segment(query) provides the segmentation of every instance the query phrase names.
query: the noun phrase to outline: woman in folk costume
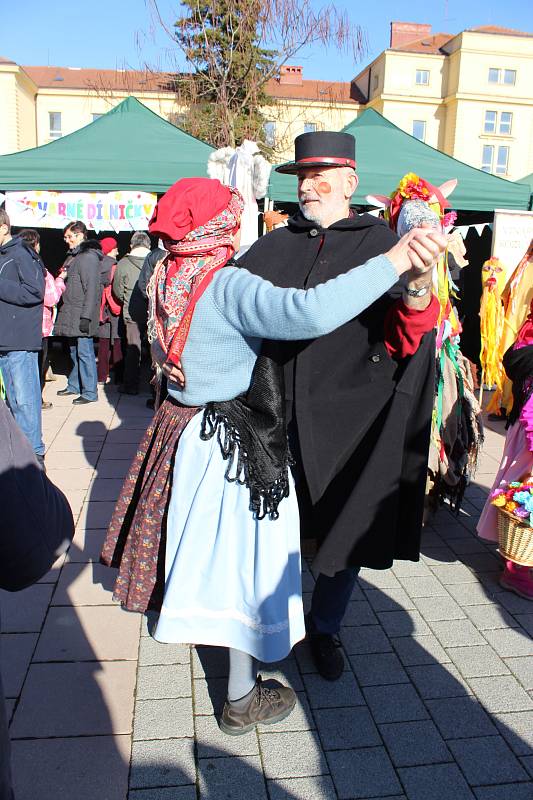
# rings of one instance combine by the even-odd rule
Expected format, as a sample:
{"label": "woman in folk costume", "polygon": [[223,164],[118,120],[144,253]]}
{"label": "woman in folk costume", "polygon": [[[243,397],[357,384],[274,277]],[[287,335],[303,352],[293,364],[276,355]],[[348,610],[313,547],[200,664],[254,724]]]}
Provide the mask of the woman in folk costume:
{"label": "woman in folk costume", "polygon": [[[533,300],[532,298],[528,317],[522,326],[514,343],[504,354],[503,363],[506,373],[512,384],[513,403],[508,418],[508,429],[500,467],[495,479],[491,494],[501,486],[514,482],[524,481],[533,476]],[[499,583],[505,588],[525,598],[533,600],[533,575],[531,569],[517,564],[507,559]],[[493,541],[498,541],[497,518],[497,507],[493,505],[489,496],[478,523],[477,530],[479,537]]]}
{"label": "woman in folk costume", "polygon": [[[271,662],[281,660],[305,634],[301,595],[298,507],[290,473],[280,366],[261,349],[262,338],[299,340],[324,334],[345,323],[387,291],[405,270],[436,257],[444,242],[424,231],[413,232],[388,253],[312,290],[280,289],[229,261],[237,248],[243,200],[238,191],[206,178],[179,180],[158,203],[149,230],[162,239],[170,256],[156,267],[150,286],[150,325],[153,355],[169,377],[168,396],[145,434],[124,485],[102,553],[103,563],[120,567],[113,596],[127,609],[144,612],[149,606],[161,609],[154,637],[160,641],[228,646],[230,666],[228,696],[219,725],[227,734],[242,734],[259,722],[276,722],[291,712],[296,700],[291,688],[265,689],[257,675],[256,659]],[[181,389],[172,381],[173,371],[180,360],[188,380]]]}
{"label": "woman in folk costume", "polygon": [[[475,397],[470,365],[459,349],[461,325],[452,302],[456,288],[451,278],[447,252],[438,260],[433,277],[433,289],[440,307],[436,330],[437,368],[437,384],[428,467],[428,488],[427,495],[429,507],[433,510],[447,497],[455,510],[459,510],[466,486],[474,470],[483,436],[480,406]],[[389,198],[369,195],[369,201],[385,205],[385,214],[391,228],[401,236],[414,227],[422,225],[444,231],[449,230],[456,217],[455,212],[444,213],[450,205],[446,198],[456,188],[457,180],[449,180],[438,188],[413,173],[407,173]]]}

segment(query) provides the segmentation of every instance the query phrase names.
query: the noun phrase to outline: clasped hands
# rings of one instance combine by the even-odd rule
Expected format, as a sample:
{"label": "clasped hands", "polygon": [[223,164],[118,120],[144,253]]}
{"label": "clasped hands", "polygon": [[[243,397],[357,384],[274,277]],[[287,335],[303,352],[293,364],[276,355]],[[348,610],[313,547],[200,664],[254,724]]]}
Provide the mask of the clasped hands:
{"label": "clasped hands", "polygon": [[426,223],[420,227],[414,228],[406,234],[385,254],[393,264],[399,276],[403,276],[402,282],[407,283],[410,288],[420,288],[427,285],[430,281],[430,273],[439,256],[445,251],[448,241],[448,237]]}

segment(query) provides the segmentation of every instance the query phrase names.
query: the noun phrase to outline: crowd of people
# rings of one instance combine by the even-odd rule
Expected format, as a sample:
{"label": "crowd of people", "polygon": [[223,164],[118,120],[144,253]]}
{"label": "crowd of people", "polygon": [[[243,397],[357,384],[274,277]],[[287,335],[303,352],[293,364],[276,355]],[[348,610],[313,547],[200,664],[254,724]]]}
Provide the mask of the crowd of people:
{"label": "crowd of people", "polygon": [[[69,255],[54,279],[40,261],[38,235],[30,230],[12,237],[8,216],[0,209],[0,363],[8,406],[42,467],[45,450],[41,435],[42,381],[47,369],[46,340],[51,334],[67,339],[72,365],[63,395],[72,395],[74,405],[92,404],[112,372],[123,394],[139,393],[142,340],[147,335],[157,379],[156,412],[140,444],[121,491],[101,555],[102,562],[118,569],[113,597],[129,611],[160,613],[153,634],[157,641],[224,646],[230,655],[227,698],[219,723],[225,734],[240,735],[260,723],[276,723],[291,713],[297,699],[291,687],[263,685],[257,663],[282,660],[297,642],[306,637],[319,674],[328,681],[338,680],[345,666],[337,637],[360,568],[388,569],[396,559],[419,560],[435,389],[436,337],[441,308],[433,290],[432,271],[448,242],[441,229],[422,224],[399,237],[383,220],[350,209],[357,182],[354,137],[344,133],[314,132],[296,138],[294,161],[278,169],[298,176],[299,211],[238,257],[243,200],[238,191],[210,178],[181,179],[159,200],[148,231],[164,245],[153,249],[145,232],[133,233],[128,253],[120,260],[115,238],[89,239],[83,222],[70,222],[63,232]],[[314,540],[317,578],[308,615],[303,614],[300,557],[300,538]],[[522,381],[521,409],[531,401],[532,373],[529,361]],[[65,502],[40,475],[39,485],[57,509]],[[62,523],[62,548],[71,534],[68,520]],[[11,575],[13,589],[29,584]],[[526,459],[533,472],[533,457],[529,450]]]}
{"label": "crowd of people", "polygon": [[[42,392],[50,366],[49,355],[50,336],[59,337],[67,343],[71,364],[66,387],[56,393],[61,396],[73,396],[73,405],[82,405],[98,401],[98,385],[106,385],[113,377],[119,392],[134,395],[139,393],[142,348],[145,340],[147,313],[146,287],[153,265],[150,237],[143,231],[132,233],[128,253],[118,259],[118,244],[115,238],[90,239],[85,224],[80,221],[68,223],[63,232],[68,251],[64,262],[54,276],[46,267],[40,255],[40,236],[37,230],[23,229],[13,236],[8,215],[0,208],[0,366],[8,404],[18,424],[31,443],[40,465],[44,468],[45,447],[42,438],[42,411],[52,407],[52,402],[43,400]],[[157,249],[153,252],[160,257],[163,251]]]}

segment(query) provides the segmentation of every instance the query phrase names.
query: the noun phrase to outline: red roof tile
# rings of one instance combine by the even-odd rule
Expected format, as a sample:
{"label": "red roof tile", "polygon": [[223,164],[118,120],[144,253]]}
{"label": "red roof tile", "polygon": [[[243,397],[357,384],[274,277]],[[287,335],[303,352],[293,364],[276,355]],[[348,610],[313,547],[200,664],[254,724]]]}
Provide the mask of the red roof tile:
{"label": "red roof tile", "polygon": [[169,73],[156,73],[148,71],[82,69],[51,66],[24,66],[23,69],[39,88],[88,89],[99,91],[111,90],[132,92],[136,91],[140,92],[149,91],[154,92],[173,91],[173,76]]}
{"label": "red roof tile", "polygon": [[[77,69],[65,67],[23,66],[24,70],[39,88],[88,89],[98,91],[157,92],[174,92],[173,85],[175,78],[171,73],[158,73],[146,71],[120,70]],[[348,82],[336,82],[304,79],[301,85],[282,84],[277,80],[271,79],[266,86],[267,93],[276,98],[301,99],[316,101],[355,103],[362,100]]]}
{"label": "red roof tile", "polygon": [[442,47],[455,36],[447,33],[435,33],[397,47],[388,48],[397,51],[418,53],[439,54],[443,54]]}
{"label": "red roof tile", "polygon": [[273,97],[281,99],[303,99],[311,101],[331,102],[354,103],[361,102],[361,97],[354,94],[354,89],[349,82],[336,82],[317,80],[304,79],[300,85],[284,84],[275,79],[271,79],[266,85],[266,92]]}
{"label": "red roof tile", "polygon": [[479,26],[466,29],[469,32],[479,32],[491,34],[510,35],[528,37],[533,36],[532,33],[525,32],[514,29],[499,26],[489,25]]}

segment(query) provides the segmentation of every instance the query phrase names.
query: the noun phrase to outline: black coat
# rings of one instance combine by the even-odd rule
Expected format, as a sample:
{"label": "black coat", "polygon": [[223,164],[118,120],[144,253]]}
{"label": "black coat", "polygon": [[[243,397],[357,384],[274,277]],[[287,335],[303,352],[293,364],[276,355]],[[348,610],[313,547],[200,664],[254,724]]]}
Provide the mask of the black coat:
{"label": "black coat", "polygon": [[[317,537],[321,543],[315,566],[329,576],[350,565],[388,568],[395,558],[418,560],[433,397],[434,334],[426,334],[417,354],[399,364],[389,357],[383,339],[384,317],[396,294],[393,289],[356,318],[325,337],[306,342],[278,344],[277,351],[285,369],[287,412],[300,474],[299,489],[303,534]],[[263,237],[239,260],[239,265],[283,287],[313,287],[387,251],[398,239],[385,224],[366,213],[342,220],[324,231],[298,214],[289,221],[289,225]]]}
{"label": "black coat", "polygon": [[[87,336],[93,337],[98,335],[100,320],[100,309],[102,289],[102,261],[104,257],[100,243],[95,240],[86,240],[73,250],[65,263],[67,267],[66,288],[62,296],[62,300],[54,327],[53,335],[77,338]],[[80,318],[90,319],[89,333],[83,333],[80,329]]]}
{"label": "black coat", "polygon": [[[106,303],[103,309],[103,317],[102,314],[102,306],[101,304],[100,323],[98,333],[98,338],[103,338],[110,339],[112,342],[119,337],[119,323],[120,315],[113,314]],[[113,268],[116,264],[116,260],[108,255],[104,255],[101,262],[100,279],[100,286],[101,292],[111,284],[113,275]]]}

